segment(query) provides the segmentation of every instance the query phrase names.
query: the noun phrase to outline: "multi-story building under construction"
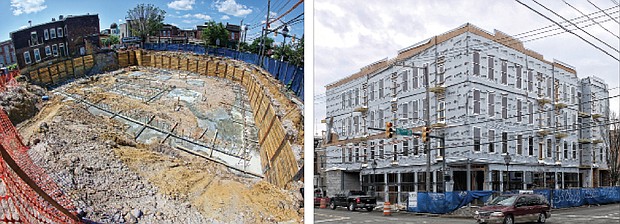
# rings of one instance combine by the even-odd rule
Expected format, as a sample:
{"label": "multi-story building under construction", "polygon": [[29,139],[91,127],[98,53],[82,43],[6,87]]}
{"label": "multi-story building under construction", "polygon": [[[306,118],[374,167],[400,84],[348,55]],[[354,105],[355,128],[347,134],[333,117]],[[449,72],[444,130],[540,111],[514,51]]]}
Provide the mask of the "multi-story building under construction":
{"label": "multi-story building under construction", "polygon": [[[328,133],[324,148],[327,160],[325,166],[327,192],[331,195],[343,190],[360,189],[376,193],[380,200],[388,200],[393,203],[405,203],[408,193],[417,191],[506,190],[553,188],[590,187],[605,183],[606,157],[608,148],[603,141],[609,112],[608,89],[603,80],[595,77],[579,78],[575,68],[563,62],[545,60],[541,54],[525,48],[522,42],[500,31],[488,32],[470,24],[466,24],[453,30],[433,37],[399,51],[395,58],[381,60],[363,68],[358,72],[327,86],[326,120]],[[429,135],[442,138],[430,138],[431,184],[429,190],[426,185],[427,155],[424,150],[424,144],[418,136],[396,135],[389,139],[384,132],[371,128],[385,128],[385,122],[392,122],[397,129],[408,129],[419,133],[426,124],[432,129]],[[429,104],[424,103],[428,93]]]}

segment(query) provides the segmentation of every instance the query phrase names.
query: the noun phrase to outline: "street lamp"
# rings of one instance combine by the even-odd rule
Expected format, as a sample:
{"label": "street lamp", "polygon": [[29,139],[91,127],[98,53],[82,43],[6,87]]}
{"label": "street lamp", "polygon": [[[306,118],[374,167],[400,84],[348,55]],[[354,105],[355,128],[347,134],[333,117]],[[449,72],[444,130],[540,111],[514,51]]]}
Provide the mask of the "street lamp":
{"label": "street lamp", "polygon": [[371,162],[371,166],[373,170],[373,196],[377,197],[376,196],[376,170],[377,164],[376,160],[373,160],[372,164]]}
{"label": "street lamp", "polygon": [[507,182],[506,191],[510,190],[510,182],[509,169],[509,165],[512,159],[509,153],[507,152],[505,156],[504,155],[504,159],[506,166]]}

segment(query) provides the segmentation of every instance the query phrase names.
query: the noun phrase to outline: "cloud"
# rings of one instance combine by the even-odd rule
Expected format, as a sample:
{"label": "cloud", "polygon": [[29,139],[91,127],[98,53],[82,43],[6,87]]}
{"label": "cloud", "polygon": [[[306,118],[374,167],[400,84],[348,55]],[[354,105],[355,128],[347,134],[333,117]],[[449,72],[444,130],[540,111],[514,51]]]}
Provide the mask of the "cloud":
{"label": "cloud", "polygon": [[227,15],[225,15],[221,17],[221,20],[227,20],[231,18]]}
{"label": "cloud", "polygon": [[195,14],[187,14],[180,16],[172,15],[169,17],[176,18],[180,18],[191,19],[189,18],[204,20],[211,20],[212,18],[208,15],[206,15],[201,13],[197,13]]}
{"label": "cloud", "polygon": [[242,17],[251,13],[252,13],[252,9],[251,9],[244,5],[236,3],[236,1],[234,0],[225,0],[223,1],[217,0],[214,5],[215,7],[219,12],[238,17]]}
{"label": "cloud", "polygon": [[195,3],[195,0],[176,0],[167,4],[168,7],[177,10],[192,10]]}
{"label": "cloud", "polygon": [[24,13],[26,14],[35,13],[43,10],[47,8],[46,4],[44,6],[45,0],[11,0],[11,4],[13,15],[20,15]]}

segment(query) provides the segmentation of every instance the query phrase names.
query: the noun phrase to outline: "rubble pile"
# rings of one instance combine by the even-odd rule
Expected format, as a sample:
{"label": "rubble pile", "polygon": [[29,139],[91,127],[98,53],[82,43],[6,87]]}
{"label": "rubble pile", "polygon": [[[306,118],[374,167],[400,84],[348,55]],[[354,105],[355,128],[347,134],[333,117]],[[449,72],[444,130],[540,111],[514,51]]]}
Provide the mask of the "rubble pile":
{"label": "rubble pile", "polygon": [[41,99],[46,93],[46,91],[40,87],[23,83],[20,83],[16,85],[7,87],[6,91],[0,92],[0,105],[7,113],[13,124],[18,124],[32,117],[39,112]]}

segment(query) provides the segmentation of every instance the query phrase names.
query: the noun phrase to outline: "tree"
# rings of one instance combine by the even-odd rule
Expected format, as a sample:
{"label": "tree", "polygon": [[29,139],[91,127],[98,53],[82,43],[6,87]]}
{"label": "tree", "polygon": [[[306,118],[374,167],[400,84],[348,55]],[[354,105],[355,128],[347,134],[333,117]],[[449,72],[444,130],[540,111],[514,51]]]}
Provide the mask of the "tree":
{"label": "tree", "polygon": [[149,35],[155,35],[162,27],[166,12],[151,4],[138,4],[135,8],[128,10],[126,19],[128,20],[130,29],[133,34],[133,36],[137,36],[141,38],[141,42],[144,42]]}
{"label": "tree", "polygon": [[[206,47],[207,46],[227,46],[228,44],[228,40],[230,35],[228,31],[221,22],[219,23],[215,23],[214,21],[210,21],[205,24],[206,26],[207,27],[202,30],[202,38],[205,42]],[[217,41],[219,38],[219,44]]]}
{"label": "tree", "polygon": [[293,51],[291,56],[290,57],[289,62],[294,65],[298,67],[303,67],[304,65],[304,38],[302,37],[298,42],[293,45]]}
{"label": "tree", "polygon": [[110,36],[102,40],[102,45],[105,46],[110,46],[115,44],[119,44],[120,42],[120,40],[118,36],[110,35]]}
{"label": "tree", "polygon": [[250,52],[250,45],[248,43],[244,42],[240,42],[239,51],[242,52]]}
{"label": "tree", "polygon": [[[258,54],[260,54],[261,48],[261,43],[262,37],[258,37],[260,38],[254,39],[254,40],[250,46],[250,49],[251,53]],[[273,45],[274,41],[272,38],[266,37],[265,38],[265,53],[266,55],[269,50],[273,49]]]}
{"label": "tree", "polygon": [[614,112],[611,112],[610,116],[609,135],[603,134],[605,140],[609,147],[609,153],[607,157],[607,164],[609,168],[610,172],[610,179],[612,185],[620,186],[620,124],[616,122],[620,122],[620,116]]}

